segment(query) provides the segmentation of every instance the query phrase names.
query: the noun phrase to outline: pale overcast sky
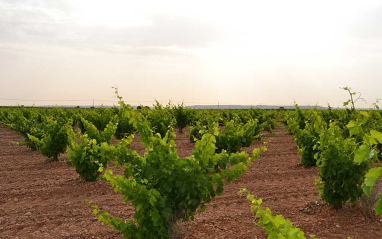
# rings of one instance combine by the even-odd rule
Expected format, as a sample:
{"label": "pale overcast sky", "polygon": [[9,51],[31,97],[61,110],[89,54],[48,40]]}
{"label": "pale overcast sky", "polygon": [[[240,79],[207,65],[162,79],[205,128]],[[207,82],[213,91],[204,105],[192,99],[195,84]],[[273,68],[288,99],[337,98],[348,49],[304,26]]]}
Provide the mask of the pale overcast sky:
{"label": "pale overcast sky", "polygon": [[0,105],[79,105],[92,104],[92,99],[96,99],[96,104],[112,105],[115,100],[113,86],[117,86],[126,103],[151,105],[155,99],[166,104],[170,99],[175,103],[184,102],[188,105],[200,104],[291,105],[295,101],[301,105],[342,106],[342,102],[348,99],[347,93],[338,87],[349,86],[354,90],[361,92],[367,103],[359,103],[358,107],[370,107],[378,98],[382,98],[382,0],[351,1],[347,0],[315,1],[304,0],[256,1],[180,1],[76,0],[0,0]]}

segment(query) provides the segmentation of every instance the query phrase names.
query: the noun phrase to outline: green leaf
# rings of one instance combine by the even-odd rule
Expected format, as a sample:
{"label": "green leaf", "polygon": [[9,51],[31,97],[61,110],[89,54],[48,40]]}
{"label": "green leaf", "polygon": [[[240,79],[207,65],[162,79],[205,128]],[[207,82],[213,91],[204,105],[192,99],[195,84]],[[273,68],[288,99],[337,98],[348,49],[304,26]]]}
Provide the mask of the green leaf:
{"label": "green leaf", "polygon": [[153,195],[151,195],[149,199],[149,203],[153,206],[154,206],[156,201],[157,201],[156,197]]}
{"label": "green leaf", "polygon": [[135,208],[137,212],[139,212],[143,206],[143,204],[140,204],[135,207]]}
{"label": "green leaf", "polygon": [[359,113],[365,117],[369,117],[369,115],[366,111],[362,111]]}
{"label": "green leaf", "polygon": [[362,188],[366,195],[369,197],[372,189],[375,184],[376,180],[379,178],[382,173],[382,167],[377,167],[369,170],[367,174],[365,176],[365,180],[363,184],[362,183]]}
{"label": "green leaf", "polygon": [[204,212],[205,211],[207,207],[203,204],[200,206],[199,212]]}
{"label": "green leaf", "polygon": [[358,122],[352,121],[350,121],[346,126],[349,130],[350,135],[354,135],[359,133],[360,126],[356,123]]}
{"label": "green leaf", "polygon": [[349,129],[357,126],[357,123],[355,121],[351,121],[345,126]]}
{"label": "green leaf", "polygon": [[274,219],[273,223],[274,223],[277,228],[281,225],[283,225],[285,223],[285,219],[280,215],[277,215]]}
{"label": "green leaf", "polygon": [[379,132],[374,130],[372,130],[370,131],[371,137],[375,138],[378,142],[382,144],[382,133]]}
{"label": "green leaf", "polygon": [[98,208],[94,208],[93,213],[95,215],[97,215],[99,212]]}
{"label": "green leaf", "polygon": [[379,199],[377,203],[377,206],[375,208],[376,215],[378,215],[382,213],[382,193],[379,194]]}
{"label": "green leaf", "polygon": [[216,191],[217,195],[221,195],[223,191],[223,184],[224,186],[223,181],[220,180],[217,185],[217,187]]}
{"label": "green leaf", "polygon": [[354,162],[361,164],[366,158],[366,160],[372,158],[374,154],[374,151],[371,150],[369,146],[365,145],[361,145],[355,153]]}
{"label": "green leaf", "polygon": [[158,212],[157,211],[153,211],[155,212],[152,212],[152,218],[154,226],[159,226],[160,224],[160,220],[161,218]]}

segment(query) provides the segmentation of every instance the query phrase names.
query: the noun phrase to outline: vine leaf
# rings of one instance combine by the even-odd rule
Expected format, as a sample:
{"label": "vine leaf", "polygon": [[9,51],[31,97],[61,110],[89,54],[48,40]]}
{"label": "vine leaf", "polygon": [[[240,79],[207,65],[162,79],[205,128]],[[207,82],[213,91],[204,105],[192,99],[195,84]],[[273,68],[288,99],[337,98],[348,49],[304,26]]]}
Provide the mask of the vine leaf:
{"label": "vine leaf", "polygon": [[354,163],[355,162],[361,164],[365,159],[369,159],[373,157],[374,155],[374,150],[370,150],[370,147],[366,145],[362,144],[359,148],[355,153]]}
{"label": "vine leaf", "polygon": [[[365,180],[363,184],[362,183],[362,188],[366,195],[369,197],[372,189],[375,184],[377,179],[379,178],[382,173],[382,167],[377,167],[369,170],[367,174],[365,176]],[[382,209],[382,204],[381,206],[381,211]]]}
{"label": "vine leaf", "polygon": [[371,137],[375,138],[378,142],[382,144],[382,133],[379,132],[374,130],[372,130],[370,131]]}
{"label": "vine leaf", "polygon": [[[379,196],[379,200],[376,207],[375,206],[375,211],[377,215],[381,213],[382,213],[382,192]],[[382,222],[382,219],[381,220]]]}

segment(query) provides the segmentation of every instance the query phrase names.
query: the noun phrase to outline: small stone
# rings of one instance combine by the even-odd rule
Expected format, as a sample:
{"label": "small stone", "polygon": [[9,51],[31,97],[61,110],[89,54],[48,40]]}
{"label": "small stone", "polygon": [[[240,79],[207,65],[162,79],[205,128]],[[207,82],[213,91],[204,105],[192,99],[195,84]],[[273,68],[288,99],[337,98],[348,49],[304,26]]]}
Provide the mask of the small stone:
{"label": "small stone", "polygon": [[19,201],[16,197],[14,200],[14,202],[18,202]]}
{"label": "small stone", "polygon": [[28,212],[24,215],[27,216],[31,216],[32,215],[31,212]]}

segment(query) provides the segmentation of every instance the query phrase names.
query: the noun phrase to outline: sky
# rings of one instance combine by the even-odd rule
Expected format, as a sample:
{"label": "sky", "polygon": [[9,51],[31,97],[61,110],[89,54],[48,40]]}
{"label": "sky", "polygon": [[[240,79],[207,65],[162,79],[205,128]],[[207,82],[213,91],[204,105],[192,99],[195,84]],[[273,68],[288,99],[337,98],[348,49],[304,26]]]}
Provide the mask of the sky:
{"label": "sky", "polygon": [[156,99],[163,104],[167,103],[193,105],[293,105],[295,101],[300,105],[315,105],[339,107],[349,98],[348,93],[340,88],[347,86],[360,93],[366,102],[357,101],[357,107],[370,107],[378,99],[382,99],[382,2],[378,0],[355,1],[351,0],[321,1],[300,0],[234,1],[202,1],[162,0],[158,1],[100,0],[0,0],[0,105],[92,105],[112,105],[117,103],[113,87],[117,87],[125,102],[132,105],[152,105]]}

